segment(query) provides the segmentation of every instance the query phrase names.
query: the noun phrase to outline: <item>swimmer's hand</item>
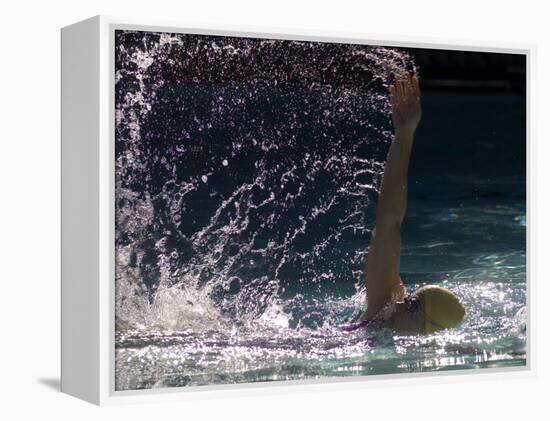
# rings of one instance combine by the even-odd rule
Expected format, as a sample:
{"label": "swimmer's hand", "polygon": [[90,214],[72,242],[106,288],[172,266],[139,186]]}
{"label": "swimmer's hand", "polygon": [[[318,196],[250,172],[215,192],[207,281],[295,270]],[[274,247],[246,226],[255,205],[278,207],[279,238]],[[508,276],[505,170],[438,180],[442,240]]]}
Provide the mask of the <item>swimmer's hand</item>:
{"label": "swimmer's hand", "polygon": [[414,76],[408,75],[404,75],[396,80],[395,84],[390,86],[390,100],[392,108],[392,118],[396,135],[400,134],[413,135],[421,119],[421,106],[419,80]]}

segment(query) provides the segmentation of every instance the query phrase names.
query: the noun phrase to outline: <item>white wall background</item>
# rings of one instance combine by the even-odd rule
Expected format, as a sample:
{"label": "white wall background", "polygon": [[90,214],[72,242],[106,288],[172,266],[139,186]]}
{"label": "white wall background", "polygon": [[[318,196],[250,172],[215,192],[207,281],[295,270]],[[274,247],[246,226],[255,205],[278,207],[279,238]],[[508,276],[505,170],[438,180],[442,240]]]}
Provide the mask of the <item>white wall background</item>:
{"label": "white wall background", "polygon": [[[550,215],[547,196],[549,169],[548,108],[550,63],[550,35],[547,12],[542,1],[496,1],[464,0],[457,1],[351,0],[326,1],[274,0],[268,2],[239,0],[224,1],[150,0],[40,1],[21,0],[2,3],[0,15],[0,105],[1,109],[0,166],[0,317],[0,419],[133,419],[200,419],[324,420],[393,419],[491,419],[495,420],[544,419],[548,397],[549,373],[548,307],[549,287],[544,264],[547,257],[544,240],[549,231],[544,215]],[[484,377],[470,376],[404,382],[402,387],[380,382],[365,388],[338,388],[332,391],[280,395],[273,389],[269,395],[178,403],[98,408],[58,393],[59,364],[60,228],[60,143],[59,136],[60,114],[60,27],[100,13],[104,14],[171,18],[193,26],[225,23],[277,27],[290,33],[293,29],[342,31],[387,36],[457,39],[467,44],[469,40],[528,43],[537,45],[534,119],[530,164],[531,186],[531,280],[536,288],[533,300],[535,305],[537,372],[535,376],[495,381]]]}

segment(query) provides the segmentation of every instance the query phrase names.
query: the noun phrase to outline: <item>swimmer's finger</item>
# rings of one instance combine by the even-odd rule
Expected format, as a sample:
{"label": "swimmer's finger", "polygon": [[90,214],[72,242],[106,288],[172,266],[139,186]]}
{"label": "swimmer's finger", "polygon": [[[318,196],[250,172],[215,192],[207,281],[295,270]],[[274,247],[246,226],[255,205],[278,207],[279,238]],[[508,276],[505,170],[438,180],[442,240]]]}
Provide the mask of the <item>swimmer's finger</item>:
{"label": "swimmer's finger", "polygon": [[401,100],[402,100],[406,93],[406,89],[405,82],[403,78],[401,78],[397,81],[397,85],[398,99]]}
{"label": "swimmer's finger", "polygon": [[393,85],[392,84],[389,88],[390,96],[390,101],[392,105],[395,104],[396,100],[396,87]]}
{"label": "swimmer's finger", "polygon": [[420,92],[419,81],[417,77],[413,75],[412,80],[412,85],[414,93],[417,98],[420,98]]}
{"label": "swimmer's finger", "polygon": [[416,91],[420,90],[419,89],[419,85],[418,80],[416,76],[412,76],[411,79],[411,87]]}
{"label": "swimmer's finger", "polygon": [[413,80],[413,76],[410,74],[408,74],[407,77],[407,96],[409,97],[414,96],[415,92],[415,89]]}

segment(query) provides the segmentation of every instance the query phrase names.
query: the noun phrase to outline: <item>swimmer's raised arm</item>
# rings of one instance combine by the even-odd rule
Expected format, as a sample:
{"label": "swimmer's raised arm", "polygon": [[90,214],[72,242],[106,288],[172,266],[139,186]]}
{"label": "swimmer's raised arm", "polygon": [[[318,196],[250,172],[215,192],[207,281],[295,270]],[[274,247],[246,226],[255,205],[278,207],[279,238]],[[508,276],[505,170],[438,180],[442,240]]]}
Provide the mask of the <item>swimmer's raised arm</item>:
{"label": "swimmer's raised arm", "polygon": [[392,293],[404,294],[404,288],[399,273],[401,241],[401,225],[405,215],[407,203],[408,168],[413,142],[414,134],[421,117],[420,91],[418,78],[408,75],[397,80],[395,84],[390,87],[390,99],[392,107],[392,117],[395,133],[388,155],[378,201],[375,227],[372,234],[365,271],[365,276],[368,304],[367,310],[361,315],[360,320],[366,320],[374,317],[383,306],[391,299]]}

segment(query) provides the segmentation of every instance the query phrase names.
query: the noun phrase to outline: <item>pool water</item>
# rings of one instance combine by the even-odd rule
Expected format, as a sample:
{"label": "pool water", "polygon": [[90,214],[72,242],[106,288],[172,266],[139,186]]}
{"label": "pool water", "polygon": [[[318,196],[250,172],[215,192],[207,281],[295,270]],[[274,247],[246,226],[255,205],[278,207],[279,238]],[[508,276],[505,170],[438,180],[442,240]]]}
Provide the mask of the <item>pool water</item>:
{"label": "pool water", "polygon": [[335,326],[356,318],[365,304],[363,261],[374,223],[377,196],[391,134],[387,92],[388,74],[414,65],[410,54],[394,49],[264,40],[116,31],[116,230],[115,389],[123,390],[357,376],[526,365],[526,238],[525,97],[518,94],[423,92],[423,116],[411,158],[408,211],[402,230],[401,276],[408,291],[430,283],[443,286],[457,293],[468,311],[462,326],[430,335],[400,335],[389,329],[364,329],[345,333]]}
{"label": "pool water", "polygon": [[[321,377],[436,371],[453,369],[520,366],[526,363],[526,317],[520,311],[526,303],[525,230],[525,202],[520,200],[472,199],[454,205],[447,200],[432,201],[412,200],[406,226],[415,226],[405,230],[402,263],[402,276],[408,291],[430,282],[454,290],[466,306],[468,314],[465,322],[459,328],[429,335],[401,336],[388,329],[377,331],[362,330],[349,333],[337,330],[334,324],[356,314],[363,296],[339,296],[336,292],[322,296],[281,298],[281,304],[250,323],[242,326],[235,326],[223,320],[202,316],[200,329],[169,329],[152,327],[119,331],[116,340],[117,385],[119,389],[134,389],[158,387],[300,379],[315,379]],[[291,317],[301,320],[304,327],[291,328]]]}

